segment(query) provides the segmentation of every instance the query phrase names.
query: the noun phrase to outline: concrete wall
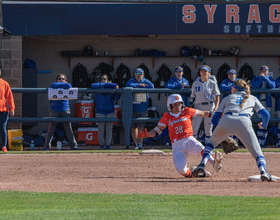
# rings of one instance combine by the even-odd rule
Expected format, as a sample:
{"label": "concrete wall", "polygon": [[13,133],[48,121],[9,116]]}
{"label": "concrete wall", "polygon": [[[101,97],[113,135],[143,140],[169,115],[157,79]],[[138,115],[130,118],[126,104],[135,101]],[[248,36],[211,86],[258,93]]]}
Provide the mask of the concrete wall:
{"label": "concrete wall", "polygon": [[[112,64],[112,57],[77,57],[71,58],[70,66],[67,58],[61,57],[60,52],[64,50],[73,51],[82,51],[84,46],[89,45],[93,47],[94,51],[98,51],[100,56],[106,51],[112,56],[134,56],[134,50],[138,48],[143,49],[156,49],[166,51],[167,56],[178,56],[180,48],[185,45],[191,47],[198,45],[202,48],[207,48],[211,50],[229,50],[232,46],[236,46],[240,48],[240,55],[257,55],[266,56],[278,54],[280,42],[280,38],[248,38],[245,36],[233,35],[235,36],[151,36],[148,38],[94,36],[61,36],[23,37],[23,60],[27,58],[33,59],[37,64],[38,71],[47,71],[51,73],[38,74],[37,79],[39,88],[49,87],[58,73],[66,73],[68,77],[68,82],[73,83],[71,78],[74,67],[80,62],[85,66],[90,74],[101,62]],[[175,66],[185,63],[192,69],[192,77],[195,78],[200,64],[196,67],[194,60],[189,57],[167,57],[155,58],[154,67],[153,66],[152,58],[148,57],[117,57],[113,59],[115,71],[121,62],[129,67],[132,73],[142,62],[148,67],[151,76],[154,82],[158,78],[157,71],[164,62],[173,73]],[[212,67],[213,74],[216,74],[220,66],[226,62],[230,67],[237,69],[237,72],[246,61],[254,69],[255,75],[259,73],[259,69],[260,65],[268,65],[275,78],[279,76],[278,70],[279,62],[279,57],[241,57],[236,68],[236,59],[233,57],[206,57],[204,62]],[[38,94],[38,116],[47,116],[49,111],[49,104],[46,94]],[[159,101],[157,94],[152,94],[153,101],[153,105],[156,106],[161,114],[166,110],[166,96],[162,95]],[[74,102],[72,102],[72,113],[74,116]]]}

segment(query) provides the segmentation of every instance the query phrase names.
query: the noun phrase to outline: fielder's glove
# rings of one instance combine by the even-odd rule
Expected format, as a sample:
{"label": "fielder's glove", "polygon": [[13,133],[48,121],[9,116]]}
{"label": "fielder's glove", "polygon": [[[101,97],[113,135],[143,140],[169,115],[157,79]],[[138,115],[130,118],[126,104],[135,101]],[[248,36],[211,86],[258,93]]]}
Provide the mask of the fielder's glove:
{"label": "fielder's glove", "polygon": [[226,153],[224,154],[226,154],[236,151],[238,148],[239,150],[239,147],[237,141],[231,137],[227,137],[221,144],[222,147],[224,152]]}
{"label": "fielder's glove", "polygon": [[145,130],[144,131],[140,131],[138,134],[138,138],[143,139],[149,137],[149,133],[145,127]]}

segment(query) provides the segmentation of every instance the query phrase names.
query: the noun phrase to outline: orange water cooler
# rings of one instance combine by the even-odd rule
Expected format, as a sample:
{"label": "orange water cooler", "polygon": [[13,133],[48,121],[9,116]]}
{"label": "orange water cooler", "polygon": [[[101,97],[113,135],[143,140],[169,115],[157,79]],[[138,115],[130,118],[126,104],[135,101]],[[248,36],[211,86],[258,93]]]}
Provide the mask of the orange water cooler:
{"label": "orange water cooler", "polygon": [[[94,118],[95,116],[95,103],[94,105],[93,100],[77,100],[75,107],[76,117],[81,118]],[[81,124],[93,124],[89,122],[81,122],[83,123],[78,123]]]}
{"label": "orange water cooler", "polygon": [[94,127],[81,127],[77,129],[77,139],[78,143],[85,143],[87,145],[99,145],[98,136],[98,128]]}

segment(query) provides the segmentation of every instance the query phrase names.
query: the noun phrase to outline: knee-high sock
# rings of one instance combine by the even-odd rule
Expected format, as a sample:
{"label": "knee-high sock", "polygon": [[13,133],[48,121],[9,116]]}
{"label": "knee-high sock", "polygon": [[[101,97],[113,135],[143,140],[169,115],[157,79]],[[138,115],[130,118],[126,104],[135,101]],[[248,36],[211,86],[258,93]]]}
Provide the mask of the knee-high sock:
{"label": "knee-high sock", "polygon": [[257,133],[257,137],[260,144],[261,145],[265,145],[266,139],[268,134],[268,130],[266,129],[262,129],[258,128]]}
{"label": "knee-high sock", "polygon": [[[211,154],[208,160],[208,162],[212,165],[214,165],[214,158],[212,154]],[[204,150],[204,148],[201,152],[201,156],[203,156]]]}
{"label": "knee-high sock", "polygon": [[205,166],[207,163],[212,153],[213,153],[214,147],[212,144],[208,143],[207,143],[203,152],[202,159],[200,165]]}
{"label": "knee-high sock", "polygon": [[264,156],[259,156],[256,158],[256,162],[258,167],[260,171],[266,171],[266,161]]}

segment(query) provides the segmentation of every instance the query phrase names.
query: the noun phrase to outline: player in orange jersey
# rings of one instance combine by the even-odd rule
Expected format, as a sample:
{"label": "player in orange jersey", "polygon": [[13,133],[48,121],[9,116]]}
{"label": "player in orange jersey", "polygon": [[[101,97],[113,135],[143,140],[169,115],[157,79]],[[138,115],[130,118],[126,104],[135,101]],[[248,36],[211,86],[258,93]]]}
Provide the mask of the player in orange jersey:
{"label": "player in orange jersey", "polygon": [[[192,167],[190,170],[187,166],[187,155],[202,155],[204,147],[199,141],[193,137],[192,118],[196,116],[207,117],[211,117],[213,113],[209,111],[205,111],[197,110],[192,108],[184,107],[184,103],[181,96],[178,94],[173,94],[168,97],[167,102],[167,107],[170,112],[165,112],[163,116],[160,120],[155,128],[148,132],[146,128],[145,131],[139,132],[139,136],[142,138],[151,137],[155,137],[156,133],[160,134],[164,128],[168,127],[170,139],[171,139],[172,145],[173,161],[176,168],[180,174],[188,178],[193,177],[192,172],[196,167]],[[216,151],[209,161],[211,165],[212,164],[215,171],[220,171],[222,167],[221,162],[222,158],[222,154],[220,152]],[[211,176],[210,172],[206,171],[202,176],[194,176],[199,177]]]}

